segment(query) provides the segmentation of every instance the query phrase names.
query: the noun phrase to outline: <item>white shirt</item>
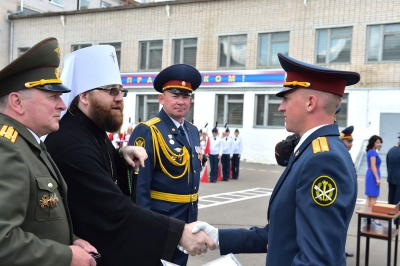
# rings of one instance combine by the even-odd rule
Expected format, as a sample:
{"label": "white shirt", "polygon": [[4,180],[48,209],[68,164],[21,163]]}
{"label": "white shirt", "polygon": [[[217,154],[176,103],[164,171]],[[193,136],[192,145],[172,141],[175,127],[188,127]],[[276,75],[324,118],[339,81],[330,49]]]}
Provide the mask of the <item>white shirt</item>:
{"label": "white shirt", "polygon": [[313,128],[309,130],[302,136],[300,140],[296,146],[294,150],[294,154],[296,152],[301,145],[305,140],[306,139],[313,133],[318,129],[322,127],[327,125],[326,123],[325,125],[321,125]]}
{"label": "white shirt", "polygon": [[232,146],[233,154],[237,154],[241,155],[241,154],[243,150],[243,146],[242,139],[239,137],[234,137],[232,140]]}
{"label": "white shirt", "polygon": [[228,155],[232,156],[232,151],[233,153],[232,146],[232,138],[229,136],[227,136],[221,139],[223,148],[222,154],[226,154],[224,155],[230,154]]}
{"label": "white shirt", "polygon": [[210,154],[213,155],[217,155],[221,156],[222,154],[222,147],[221,138],[218,136],[214,137],[213,135],[211,138],[210,136]]}

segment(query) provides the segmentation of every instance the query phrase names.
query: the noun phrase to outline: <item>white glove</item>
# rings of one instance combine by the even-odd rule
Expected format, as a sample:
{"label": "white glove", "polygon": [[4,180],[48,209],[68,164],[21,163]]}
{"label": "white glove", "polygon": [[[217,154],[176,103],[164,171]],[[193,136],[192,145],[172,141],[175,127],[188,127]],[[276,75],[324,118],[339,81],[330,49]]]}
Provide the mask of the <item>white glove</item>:
{"label": "white glove", "polygon": [[219,245],[219,236],[218,229],[212,226],[206,222],[202,222],[197,224],[196,224],[192,230],[193,235],[194,234],[197,233],[201,230],[203,230],[215,243],[217,248]]}

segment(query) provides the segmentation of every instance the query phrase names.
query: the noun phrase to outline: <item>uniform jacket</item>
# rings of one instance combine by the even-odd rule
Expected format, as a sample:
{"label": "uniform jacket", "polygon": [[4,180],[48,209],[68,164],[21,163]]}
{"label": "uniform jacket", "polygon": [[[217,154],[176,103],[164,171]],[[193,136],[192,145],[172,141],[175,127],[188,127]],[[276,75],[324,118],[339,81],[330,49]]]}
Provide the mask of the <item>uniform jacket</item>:
{"label": "uniform jacket", "polygon": [[[0,210],[0,265],[4,266],[17,265],[36,265],[51,266],[56,265],[69,266],[72,259],[72,251],[68,246],[73,243],[72,226],[67,205],[67,187],[58,169],[52,165],[53,161],[42,149],[30,131],[23,125],[6,115],[0,114]],[[40,201],[47,202],[44,196],[49,198],[55,195],[59,200],[58,205],[52,208],[48,207],[40,208]],[[10,134],[17,138],[14,144],[10,139]],[[2,130],[4,125],[8,126],[7,131]]]}
{"label": "uniform jacket", "polygon": [[68,200],[75,232],[96,247],[101,255],[101,262],[97,265],[104,266],[151,265],[160,265],[160,258],[171,261],[185,225],[181,221],[154,213],[135,205],[129,197],[129,187],[127,167],[108,138],[105,131],[96,125],[78,109],[74,111],[68,111],[60,121],[60,129],[46,137],[46,144],[48,148],[64,177],[69,187]]}
{"label": "uniform jacket", "polygon": [[399,185],[400,185],[400,148],[398,143],[397,145],[393,147],[388,151],[386,160],[388,173],[388,177],[387,182],[392,184]]}
{"label": "uniform jacket", "polygon": [[215,155],[222,156],[222,152],[223,148],[222,143],[222,139],[220,137],[216,136],[217,137],[211,136],[210,139],[210,153],[211,155]]}
{"label": "uniform jacket", "polygon": [[229,136],[221,138],[221,142],[223,149],[222,154],[229,155],[232,157],[233,153],[232,144],[232,138]]}
{"label": "uniform jacket", "polygon": [[[264,228],[238,229],[223,229],[219,230],[221,254],[234,253],[260,253],[268,251],[266,264],[271,266],[302,265],[330,265],[335,266],[346,265],[345,246],[348,226],[355,207],[357,192],[357,182],[352,161],[346,147],[338,137],[339,133],[337,125],[327,125],[316,130],[303,142],[296,153],[292,155],[284,172],[278,181],[269,202],[268,215],[269,222]],[[326,137],[325,145],[322,137]]]}
{"label": "uniform jacket", "polygon": [[[140,167],[137,183],[137,192],[136,203],[143,207],[168,216],[177,218],[188,223],[196,221],[198,213],[198,200],[191,203],[178,203],[155,199],[150,197],[150,192],[154,191],[182,195],[186,195],[198,193],[199,187],[201,164],[200,158],[201,152],[198,129],[194,126],[186,121],[184,123],[185,128],[191,143],[189,145],[185,136],[181,135],[179,131],[169,116],[168,116],[163,109],[154,117],[158,117],[160,121],[154,124],[162,136],[168,149],[177,154],[183,154],[183,147],[186,147],[190,156],[190,163],[188,171],[180,178],[172,178],[163,172],[158,155],[153,150],[160,146],[158,139],[153,139],[149,126],[144,123],[139,124],[135,127],[130,140],[129,145],[140,146],[144,146],[148,154],[148,158],[145,162],[145,168]],[[166,156],[160,147],[160,156],[162,164],[172,177],[176,177],[183,174],[184,170],[184,166],[177,166],[168,161]],[[178,158],[174,158],[176,162],[180,163],[183,161]]]}

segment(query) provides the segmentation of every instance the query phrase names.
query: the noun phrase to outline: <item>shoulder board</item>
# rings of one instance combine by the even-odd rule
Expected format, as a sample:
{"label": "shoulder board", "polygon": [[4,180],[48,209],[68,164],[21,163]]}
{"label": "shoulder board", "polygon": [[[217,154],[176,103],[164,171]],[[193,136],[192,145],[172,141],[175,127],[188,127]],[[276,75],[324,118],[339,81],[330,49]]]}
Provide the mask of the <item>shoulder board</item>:
{"label": "shoulder board", "polygon": [[155,117],[145,122],[142,123],[146,124],[144,125],[151,126],[161,121],[162,120],[158,117]]}
{"label": "shoulder board", "polygon": [[9,140],[14,144],[18,136],[18,132],[11,126],[7,125],[4,125],[0,126],[0,137],[3,137]]}
{"label": "shoulder board", "polygon": [[313,140],[312,143],[312,148],[313,154],[315,154],[321,152],[329,152],[330,150],[328,140],[326,137],[320,137],[318,138]]}

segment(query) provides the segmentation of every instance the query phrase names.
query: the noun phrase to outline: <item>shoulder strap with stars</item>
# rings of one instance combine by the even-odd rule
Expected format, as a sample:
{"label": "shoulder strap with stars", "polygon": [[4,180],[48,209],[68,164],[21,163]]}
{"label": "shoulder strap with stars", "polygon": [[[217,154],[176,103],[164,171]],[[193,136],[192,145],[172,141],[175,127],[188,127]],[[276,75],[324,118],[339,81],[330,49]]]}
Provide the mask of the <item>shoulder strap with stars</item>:
{"label": "shoulder strap with stars", "polygon": [[0,137],[3,137],[9,140],[13,143],[15,143],[17,139],[18,135],[17,129],[16,131],[12,126],[6,125],[2,125],[0,129]]}

